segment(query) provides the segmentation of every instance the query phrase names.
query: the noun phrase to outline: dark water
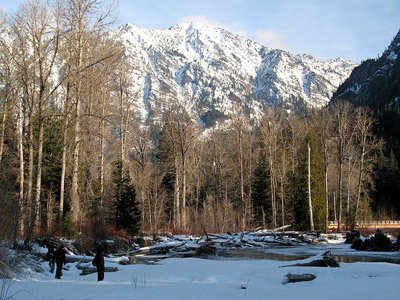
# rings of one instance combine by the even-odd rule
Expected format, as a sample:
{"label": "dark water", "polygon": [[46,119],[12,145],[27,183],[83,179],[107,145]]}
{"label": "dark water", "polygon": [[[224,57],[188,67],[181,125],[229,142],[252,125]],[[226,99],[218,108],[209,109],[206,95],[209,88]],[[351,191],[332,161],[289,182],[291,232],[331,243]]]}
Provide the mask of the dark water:
{"label": "dark water", "polygon": [[291,261],[305,259],[310,257],[312,255],[287,255],[278,253],[274,253],[266,252],[261,250],[253,249],[228,249],[218,253],[219,258],[220,257],[236,259],[265,259],[279,261]]}
{"label": "dark water", "polygon": [[[253,249],[228,249],[218,253],[219,258],[220,257],[232,259],[265,259],[279,261],[292,261],[305,259],[310,257],[314,255],[288,255],[277,253],[270,252],[266,252],[261,250]],[[390,257],[363,256],[354,256],[338,255],[334,255],[335,260],[340,263],[370,262],[383,262],[387,263],[400,264],[400,258]]]}
{"label": "dark water", "polygon": [[365,262],[383,262],[387,263],[400,264],[400,258],[386,257],[381,257],[361,256],[343,256],[337,255],[339,256],[334,256],[335,260],[340,263],[346,263]]}

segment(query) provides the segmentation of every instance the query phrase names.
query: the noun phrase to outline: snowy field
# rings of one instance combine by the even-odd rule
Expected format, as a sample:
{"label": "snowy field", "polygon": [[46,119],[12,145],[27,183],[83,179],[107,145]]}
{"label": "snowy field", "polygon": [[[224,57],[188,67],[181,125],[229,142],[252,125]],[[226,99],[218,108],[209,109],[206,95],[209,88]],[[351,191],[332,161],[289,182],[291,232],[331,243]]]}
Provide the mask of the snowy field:
{"label": "snowy field", "polygon": [[[340,268],[306,267],[281,267],[291,264],[310,261],[317,257],[294,261],[282,261],[263,259],[235,259],[222,257],[215,259],[187,258],[167,258],[152,264],[119,265],[111,258],[106,259],[106,267],[118,267],[119,271],[105,273],[105,281],[97,282],[97,273],[82,276],[74,263],[68,263],[61,280],[55,280],[45,261],[41,265],[45,273],[27,272],[24,278],[11,281],[7,294],[12,299],[113,299],[121,300],[128,299],[183,299],[187,300],[196,299],[308,299],[328,300],[359,299],[400,299],[400,264],[369,262],[340,263]],[[348,248],[350,245],[338,244],[320,246],[290,247],[270,251],[287,255],[310,254],[317,254],[330,249],[333,255],[366,255]],[[305,282],[285,283],[285,277],[287,273],[299,274],[310,273],[316,276],[316,280]],[[390,252],[382,255],[400,260],[400,252]],[[377,257],[383,253],[367,253],[368,256]]]}

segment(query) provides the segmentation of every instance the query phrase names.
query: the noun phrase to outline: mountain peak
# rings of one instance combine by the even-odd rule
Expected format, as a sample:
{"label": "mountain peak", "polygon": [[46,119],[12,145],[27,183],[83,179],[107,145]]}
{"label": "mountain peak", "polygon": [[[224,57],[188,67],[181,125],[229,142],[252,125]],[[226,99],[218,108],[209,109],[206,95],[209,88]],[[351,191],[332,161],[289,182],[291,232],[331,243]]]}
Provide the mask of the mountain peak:
{"label": "mountain peak", "polygon": [[395,60],[400,53],[400,30],[393,39],[387,50],[384,52],[383,56],[386,56],[388,59]]}
{"label": "mountain peak", "polygon": [[260,116],[264,106],[279,105],[291,110],[301,110],[305,107],[320,107],[327,104],[334,90],[349,75],[355,64],[350,62],[319,60],[309,55],[293,55],[286,51],[268,48],[239,35],[227,31],[213,25],[196,22],[183,22],[167,29],[144,29],[128,23],[119,32],[119,38],[127,49],[128,61],[134,65],[135,73],[131,89],[138,97],[136,101],[136,111],[140,111],[143,118],[156,115],[154,111],[166,106],[166,101],[176,101],[184,105],[190,114],[200,120],[207,126],[212,125],[217,119],[227,119],[238,106],[254,116]]}
{"label": "mountain peak", "polygon": [[186,30],[190,28],[190,29],[205,30],[223,30],[223,29],[216,26],[212,25],[208,23],[204,23],[196,21],[183,21],[185,22],[180,22],[170,28],[171,30],[178,29],[182,29]]}

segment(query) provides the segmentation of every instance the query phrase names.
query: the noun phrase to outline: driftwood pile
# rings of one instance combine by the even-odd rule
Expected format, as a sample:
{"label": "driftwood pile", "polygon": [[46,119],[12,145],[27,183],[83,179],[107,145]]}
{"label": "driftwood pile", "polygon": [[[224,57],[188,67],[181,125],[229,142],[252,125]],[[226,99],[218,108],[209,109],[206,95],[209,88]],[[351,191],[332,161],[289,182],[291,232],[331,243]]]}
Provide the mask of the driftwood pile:
{"label": "driftwood pile", "polygon": [[205,232],[201,238],[176,237],[172,240],[168,240],[163,243],[159,243],[155,245],[137,250],[128,253],[129,259],[132,263],[153,263],[168,257],[195,257],[208,258],[216,256],[224,256],[229,250],[236,249],[259,249],[273,247],[284,247],[297,246],[322,243],[327,242],[316,232],[302,233],[291,231],[287,232],[277,231],[287,228],[288,225],[277,230],[271,231],[244,232],[237,234],[210,234]]}
{"label": "driftwood pile", "polygon": [[[273,230],[259,230],[251,232],[232,233],[222,234],[213,234],[207,233],[204,229],[204,235],[200,237],[181,236],[159,237],[157,241],[153,241],[153,245],[140,248],[135,244],[112,250],[122,250],[122,252],[114,251],[107,251],[112,254],[116,261],[121,264],[157,264],[159,260],[171,257],[190,257],[211,258],[217,256],[227,256],[236,255],[236,249],[242,251],[267,248],[272,247],[283,247],[298,246],[310,244],[316,244],[325,242],[317,232],[301,233],[293,231],[286,231],[290,226],[289,225]],[[48,237],[39,241],[39,244],[53,250],[62,244],[67,250],[68,254],[81,254],[79,255],[67,255],[67,263],[76,262],[79,267],[82,271],[82,275],[88,274],[96,272],[96,269],[86,263],[92,261],[90,257],[94,255],[92,247],[81,247],[68,241],[56,238]],[[117,268],[106,268],[106,272],[112,272],[117,271]],[[46,259],[46,254],[40,252],[39,256]]]}

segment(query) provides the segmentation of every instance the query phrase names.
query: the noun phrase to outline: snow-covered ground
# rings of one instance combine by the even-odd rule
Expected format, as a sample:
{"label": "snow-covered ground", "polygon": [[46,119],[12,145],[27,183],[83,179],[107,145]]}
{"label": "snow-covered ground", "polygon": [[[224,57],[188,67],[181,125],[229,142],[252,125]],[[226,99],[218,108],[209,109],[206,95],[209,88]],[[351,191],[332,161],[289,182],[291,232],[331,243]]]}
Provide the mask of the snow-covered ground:
{"label": "snow-covered ground", "polygon": [[[11,281],[7,295],[16,300],[23,299],[150,299],[183,299],[187,300],[196,299],[308,299],[336,299],[363,299],[397,299],[400,295],[400,264],[370,262],[340,263],[340,268],[305,267],[285,266],[315,259],[311,257],[300,261],[282,261],[263,259],[237,259],[221,257],[216,259],[186,258],[167,258],[151,264],[118,265],[113,258],[106,258],[106,266],[117,266],[119,271],[105,274],[105,281],[97,282],[97,273],[82,276],[74,263],[68,263],[61,280],[54,279],[54,274],[50,273],[46,261],[41,265],[45,273],[29,272],[21,279]],[[382,253],[365,253],[358,252],[341,243],[324,245],[275,248],[265,251],[290,255],[318,255],[327,250],[331,251],[333,255],[367,256],[382,256]],[[285,283],[285,277],[287,273],[299,274],[310,273],[316,275],[316,280],[296,283]],[[400,252],[391,252],[384,255],[400,260]]]}

